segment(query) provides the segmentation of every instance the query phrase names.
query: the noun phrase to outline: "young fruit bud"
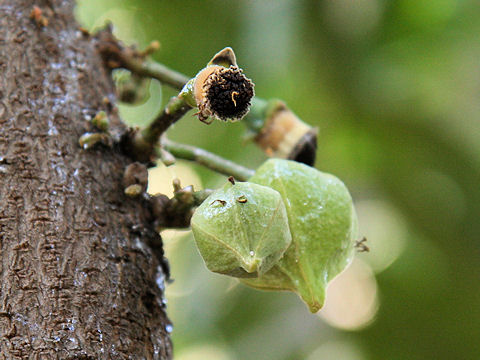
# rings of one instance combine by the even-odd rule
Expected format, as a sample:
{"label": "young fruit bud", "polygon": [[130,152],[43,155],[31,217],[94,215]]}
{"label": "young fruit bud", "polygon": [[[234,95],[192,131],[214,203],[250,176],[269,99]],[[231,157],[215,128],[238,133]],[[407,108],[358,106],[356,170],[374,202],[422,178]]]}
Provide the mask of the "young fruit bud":
{"label": "young fruit bud", "polygon": [[103,132],[108,132],[109,124],[109,120],[108,116],[105,111],[100,111],[92,118],[91,123],[98,129]]}
{"label": "young fruit bud", "polygon": [[136,105],[141,104],[146,102],[150,96],[150,87],[151,79],[133,74],[124,70],[114,70],[113,76],[115,83],[115,87],[117,98],[122,102],[129,104]]}
{"label": "young fruit bud", "polygon": [[279,192],[285,204],[292,238],[292,244],[275,266],[269,271],[256,279],[241,279],[246,284],[256,288],[270,290],[290,290],[298,293],[312,312],[316,312],[323,306],[327,284],[348,265],[353,255],[354,244],[357,237],[357,220],[351,197],[345,185],[337,178],[300,163],[288,160],[270,159],[259,168],[249,181],[275,189]]}
{"label": "young fruit bud", "polygon": [[211,271],[242,278],[255,277],[262,275],[273,267],[283,255],[285,251],[291,243],[291,239],[285,206],[279,193],[271,188],[247,182],[226,183],[227,184],[210,195],[196,210],[191,220],[191,225],[195,240],[201,254],[207,266]]}
{"label": "young fruit bud", "polygon": [[254,95],[254,83],[244,75],[242,71],[237,65],[235,56],[231,48],[225,48],[214,56],[207,66],[198,73],[195,78],[191,79],[185,86],[180,95],[192,106],[198,107],[199,110],[197,114],[200,120],[206,123],[210,123],[210,118],[214,118],[225,121],[236,121],[241,119],[249,112],[251,101]]}

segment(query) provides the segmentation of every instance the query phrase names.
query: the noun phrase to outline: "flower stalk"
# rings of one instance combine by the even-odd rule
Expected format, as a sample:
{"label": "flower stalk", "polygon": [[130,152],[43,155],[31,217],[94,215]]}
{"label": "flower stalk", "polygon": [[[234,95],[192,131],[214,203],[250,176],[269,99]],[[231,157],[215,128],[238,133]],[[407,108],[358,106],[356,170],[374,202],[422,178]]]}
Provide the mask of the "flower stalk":
{"label": "flower stalk", "polygon": [[172,154],[175,158],[193,161],[212,170],[227,176],[231,176],[240,181],[245,181],[254,174],[254,170],[247,168],[209,152],[203,149],[188,145],[175,142],[163,137],[161,143],[162,148]]}

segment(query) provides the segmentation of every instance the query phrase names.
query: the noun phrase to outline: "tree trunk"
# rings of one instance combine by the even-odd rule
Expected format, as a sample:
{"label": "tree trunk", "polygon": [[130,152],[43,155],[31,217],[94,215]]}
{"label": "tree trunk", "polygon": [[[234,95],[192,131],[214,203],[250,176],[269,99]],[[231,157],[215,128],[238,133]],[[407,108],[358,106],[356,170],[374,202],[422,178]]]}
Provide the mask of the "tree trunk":
{"label": "tree trunk", "polygon": [[[122,182],[123,170],[132,161],[116,147],[82,150],[77,142],[84,132],[93,130],[88,119],[103,109],[109,114],[113,136],[117,139],[126,131],[115,113],[112,81],[95,49],[94,40],[80,31],[73,17],[73,0],[0,0],[0,335],[0,359],[165,359],[171,357],[171,344],[168,333],[169,325],[162,299],[166,267],[160,247],[154,252],[148,244],[161,244],[161,239],[152,229],[146,200],[127,199],[123,192]],[[40,8],[35,13],[31,16],[35,4]]]}

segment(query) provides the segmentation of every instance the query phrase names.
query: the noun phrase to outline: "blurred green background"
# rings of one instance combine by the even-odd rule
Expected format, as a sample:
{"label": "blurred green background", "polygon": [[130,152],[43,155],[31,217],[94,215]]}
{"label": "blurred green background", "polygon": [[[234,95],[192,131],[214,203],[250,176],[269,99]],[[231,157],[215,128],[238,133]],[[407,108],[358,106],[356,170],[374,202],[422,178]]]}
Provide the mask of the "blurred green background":
{"label": "blurred green background", "polygon": [[[176,359],[337,359],[348,360],[393,359],[480,359],[480,152],[480,2],[476,0],[272,0],[268,1],[198,0],[78,0],[77,19],[91,30],[110,20],[115,24],[115,33],[128,44],[138,43],[141,48],[156,38],[162,44],[154,59],[193,77],[217,51],[231,45],[245,74],[254,80],[258,97],[283,99],[303,120],[320,128],[316,168],[339,176],[349,187],[359,212],[361,235],[366,235],[372,252],[358,255],[351,267],[336,279],[327,292],[327,306],[314,316],[294,294],[261,292],[249,289],[228,278],[208,272],[194,246],[190,232],[167,231],[163,235],[175,282],[167,286],[168,312],[174,325],[173,335]],[[243,125],[216,122],[209,127],[188,115],[169,132],[172,139],[200,146],[253,168],[266,158],[258,149],[242,140]],[[226,179],[198,167],[182,163],[152,171],[151,191],[170,191],[172,177],[180,177],[183,185],[216,187]],[[152,82],[150,100],[137,107],[121,106],[121,114],[130,124],[143,124],[152,118],[173,91]]]}

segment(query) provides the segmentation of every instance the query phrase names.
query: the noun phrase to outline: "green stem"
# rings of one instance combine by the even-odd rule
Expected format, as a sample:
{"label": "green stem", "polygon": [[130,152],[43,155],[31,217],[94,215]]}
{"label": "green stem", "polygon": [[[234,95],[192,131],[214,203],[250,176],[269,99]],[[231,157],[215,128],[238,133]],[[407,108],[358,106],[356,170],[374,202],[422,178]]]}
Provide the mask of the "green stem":
{"label": "green stem", "polygon": [[140,76],[153,78],[158,80],[162,83],[170,86],[180,91],[189,79],[188,77],[165,66],[165,65],[155,62],[148,62],[142,59],[134,58],[130,56],[121,56],[122,66],[134,73]]}
{"label": "green stem", "polygon": [[166,106],[162,111],[141,133],[143,138],[147,143],[152,145],[156,145],[161,135],[173,124],[186,114],[191,108],[185,101],[184,99],[177,96],[170,99]]}
{"label": "green stem", "polygon": [[142,130],[135,130],[129,138],[126,149],[128,153],[134,155],[137,161],[146,162],[151,161],[158,143],[161,135],[173,124],[189,111],[192,108],[180,97],[175,96],[171,98],[164,109],[160,113],[147,127]]}
{"label": "green stem", "polygon": [[177,158],[187,160],[193,161],[210,169],[228,176],[232,176],[239,181],[245,181],[254,174],[254,170],[242,166],[207,151],[203,149],[192,146],[174,142],[165,138],[166,139],[162,139],[162,144],[163,148]]}

